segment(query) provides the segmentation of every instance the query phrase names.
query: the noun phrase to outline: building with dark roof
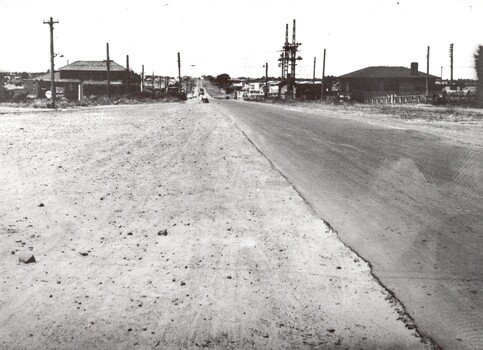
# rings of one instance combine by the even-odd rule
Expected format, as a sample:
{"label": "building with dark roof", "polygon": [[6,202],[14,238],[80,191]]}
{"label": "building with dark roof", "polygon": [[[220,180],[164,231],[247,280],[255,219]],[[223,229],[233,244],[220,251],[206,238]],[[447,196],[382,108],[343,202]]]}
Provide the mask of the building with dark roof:
{"label": "building with dark roof", "polygon": [[[107,85],[107,66],[106,61],[76,61],[63,67],[59,68],[60,75],[60,79],[76,79],[84,81],[105,81]],[[113,61],[111,61],[109,67],[109,77],[112,82],[118,81],[123,82],[127,80],[127,69]]]}
{"label": "building with dark roof", "polygon": [[412,62],[410,68],[402,67],[377,66],[369,67],[347,74],[339,76],[340,90],[342,94],[351,95],[354,100],[363,100],[370,97],[382,96],[391,94],[400,95],[421,95],[426,93],[426,76],[428,79],[429,90],[430,94],[437,90],[436,81],[439,77],[418,71],[418,63]]}
{"label": "building with dark roof", "polygon": [[[107,95],[107,88],[108,82],[106,61],[77,61],[60,68],[55,72],[54,77],[57,94],[65,97],[69,99],[81,99],[85,96],[93,96]],[[126,85],[129,73],[127,69],[111,60],[109,67],[109,79],[110,93],[114,95],[118,94],[122,94],[126,92]],[[29,93],[38,97],[45,97],[45,92],[50,89],[50,72],[28,82],[26,87]],[[129,91],[139,91],[139,86],[134,84],[130,84]]]}

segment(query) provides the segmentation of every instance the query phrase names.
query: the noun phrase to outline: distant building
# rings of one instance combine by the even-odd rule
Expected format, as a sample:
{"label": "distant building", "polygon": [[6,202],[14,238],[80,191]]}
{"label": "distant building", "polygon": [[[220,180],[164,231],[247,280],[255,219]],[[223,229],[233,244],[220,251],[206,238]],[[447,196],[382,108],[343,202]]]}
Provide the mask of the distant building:
{"label": "distant building", "polygon": [[[377,66],[373,67],[368,67],[345,75],[339,76],[340,92],[344,94],[350,95],[355,99],[362,100],[366,98],[373,97],[382,96],[390,94],[403,95],[420,95],[425,94],[426,88],[426,78],[427,74],[418,71],[418,63],[412,62],[410,68],[402,67]],[[437,90],[436,81],[439,77],[432,75],[428,75],[429,90],[430,94]]]}
{"label": "distant building", "polygon": [[[107,68],[106,61],[77,61],[60,68],[55,73],[55,79],[56,93],[70,99],[81,99],[85,96],[96,95],[94,96],[107,95]],[[110,92],[113,95],[126,93],[126,85],[128,77],[128,70],[112,60],[109,67],[109,78]],[[45,96],[45,92],[50,89],[50,85],[51,75],[48,73],[35,79],[31,79],[26,82],[26,88],[30,95],[34,95],[39,98]],[[139,91],[139,84],[130,84],[130,92]]]}
{"label": "distant building", "polygon": [[[322,84],[320,80],[316,81],[310,80],[298,80],[294,82],[293,89],[293,95],[296,99],[307,100],[320,100],[321,96]],[[332,79],[327,79],[324,83],[324,96],[329,96],[334,94],[333,83]],[[279,95],[287,99],[288,84],[287,80],[283,80],[278,83]]]}

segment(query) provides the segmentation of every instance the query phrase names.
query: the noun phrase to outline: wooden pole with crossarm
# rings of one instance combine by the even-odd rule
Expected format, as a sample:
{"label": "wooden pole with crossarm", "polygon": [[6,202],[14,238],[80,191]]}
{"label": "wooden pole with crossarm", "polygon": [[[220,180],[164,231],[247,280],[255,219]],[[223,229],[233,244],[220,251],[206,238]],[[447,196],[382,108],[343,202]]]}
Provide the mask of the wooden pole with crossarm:
{"label": "wooden pole with crossarm", "polygon": [[51,104],[52,108],[55,108],[56,98],[55,80],[54,59],[55,56],[54,51],[54,40],[53,36],[54,24],[60,23],[57,21],[53,21],[52,17],[51,16],[49,21],[44,21],[43,24],[49,24],[50,28],[50,45],[51,67],[51,100]]}

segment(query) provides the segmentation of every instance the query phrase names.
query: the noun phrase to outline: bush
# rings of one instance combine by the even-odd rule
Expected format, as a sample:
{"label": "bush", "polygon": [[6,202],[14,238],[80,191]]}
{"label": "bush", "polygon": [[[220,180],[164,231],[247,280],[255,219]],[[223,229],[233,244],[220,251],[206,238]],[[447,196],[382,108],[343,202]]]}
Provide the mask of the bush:
{"label": "bush", "polygon": [[164,97],[173,98],[178,99],[182,101],[186,101],[187,99],[187,94],[183,92],[173,91],[168,91],[165,95]]}
{"label": "bush", "polygon": [[140,100],[151,98],[151,99],[155,97],[155,96],[154,92],[147,90],[143,90],[145,91],[140,91],[133,94],[132,93],[132,97],[138,99],[142,99]]}

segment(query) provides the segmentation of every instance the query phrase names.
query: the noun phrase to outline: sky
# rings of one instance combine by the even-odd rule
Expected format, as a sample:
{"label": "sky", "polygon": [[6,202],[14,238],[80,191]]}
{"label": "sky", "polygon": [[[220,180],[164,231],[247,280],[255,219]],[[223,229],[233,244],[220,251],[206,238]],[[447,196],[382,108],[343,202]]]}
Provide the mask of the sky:
{"label": "sky", "polygon": [[177,52],[181,55],[181,74],[194,76],[228,74],[233,78],[242,76],[261,77],[265,75],[264,65],[268,63],[268,75],[277,77],[281,75],[278,59],[285,40],[285,25],[289,23],[289,41],[291,41],[293,20],[296,19],[296,41],[301,43],[299,54],[303,59],[298,62],[296,73],[298,78],[313,78],[314,56],[316,60],[316,77],[322,77],[323,52],[326,48],[326,75],[341,75],[370,66],[400,66],[409,67],[411,62],[418,62],[420,71],[426,72],[426,48],[430,45],[430,74],[440,76],[442,67],[444,80],[450,77],[449,44],[454,43],[454,78],[476,78],[473,56],[478,46],[483,44],[483,0],[211,0],[0,0],[0,25],[1,39],[0,70],[13,71],[46,72],[50,67],[50,37],[49,26],[42,23],[51,17],[60,23],[54,25],[54,50],[56,54],[56,69],[77,60],[106,60],[106,43],[109,43],[111,59],[125,67],[128,54],[131,68],[139,74],[144,64],[146,74],[177,76]]}

